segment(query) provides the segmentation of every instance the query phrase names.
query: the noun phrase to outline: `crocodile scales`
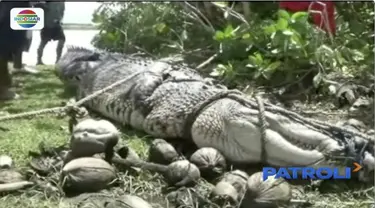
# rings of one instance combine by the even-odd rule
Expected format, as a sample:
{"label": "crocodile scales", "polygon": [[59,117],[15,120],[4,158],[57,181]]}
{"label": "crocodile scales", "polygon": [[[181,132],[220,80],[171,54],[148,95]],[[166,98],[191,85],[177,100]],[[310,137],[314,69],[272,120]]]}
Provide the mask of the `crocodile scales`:
{"label": "crocodile scales", "polygon": [[[143,72],[131,80],[105,93],[86,103],[86,107],[120,123],[143,131],[155,137],[170,138],[191,139],[199,147],[212,147],[217,149],[228,159],[233,162],[247,163],[260,162],[261,158],[261,135],[258,117],[258,109],[251,108],[229,98],[223,98],[213,102],[200,111],[191,126],[189,135],[184,130],[188,115],[192,113],[195,107],[207,99],[218,93],[228,91],[225,87],[212,84],[212,80],[202,77],[196,71],[185,66],[170,64],[165,62],[120,54],[112,54],[107,52],[95,51],[77,47],[70,47],[57,64],[57,73],[62,81],[77,88],[77,99],[80,99],[113,83],[129,76],[136,72]],[[269,126],[266,131],[267,139],[265,146],[267,161],[270,165],[285,166],[292,165],[296,166],[311,165],[317,161],[324,160],[316,166],[328,166],[331,161],[325,160],[325,155],[346,154],[345,146],[330,136],[310,126],[293,120],[283,115],[266,111],[265,115]]]}

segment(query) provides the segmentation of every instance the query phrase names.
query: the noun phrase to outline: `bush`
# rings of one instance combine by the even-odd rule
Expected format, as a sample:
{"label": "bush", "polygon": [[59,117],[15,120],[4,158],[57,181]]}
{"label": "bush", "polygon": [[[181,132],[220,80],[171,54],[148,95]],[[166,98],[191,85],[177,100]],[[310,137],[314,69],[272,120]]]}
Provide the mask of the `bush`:
{"label": "bush", "polygon": [[133,53],[140,51],[156,57],[160,57],[178,53],[183,55],[190,64],[195,66],[216,53],[216,57],[210,67],[210,75],[218,78],[226,84],[233,87],[242,86],[250,81],[255,81],[261,84],[275,87],[302,81],[305,85],[319,87],[330,73],[339,74],[339,76],[358,76],[365,78],[369,74],[373,74],[374,40],[373,24],[374,18],[374,8],[370,2],[343,2],[337,3],[337,35],[333,38],[309,23],[309,14],[305,12],[289,13],[283,10],[278,10],[275,2],[250,2],[251,16],[245,16],[237,12],[224,3],[215,3],[214,17],[207,18],[209,12],[201,6],[181,3],[142,3],[128,2],[126,3],[106,3],[94,14],[94,21],[99,24],[100,32],[93,42],[96,47],[118,52]]}

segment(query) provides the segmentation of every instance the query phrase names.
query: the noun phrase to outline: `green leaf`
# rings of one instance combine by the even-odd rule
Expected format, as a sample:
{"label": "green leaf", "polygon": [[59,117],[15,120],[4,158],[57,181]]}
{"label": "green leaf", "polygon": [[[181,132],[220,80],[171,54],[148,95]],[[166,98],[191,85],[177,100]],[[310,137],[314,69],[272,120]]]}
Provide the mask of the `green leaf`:
{"label": "green leaf", "polygon": [[317,49],[317,53],[320,54],[324,54],[329,56],[333,56],[334,55],[334,51],[328,46],[323,44],[324,45],[322,45]]}
{"label": "green leaf", "polygon": [[270,52],[273,54],[279,54],[280,50],[277,48],[275,49],[274,49]]}
{"label": "green leaf", "polygon": [[274,72],[275,71],[267,70],[263,70],[265,71],[261,71],[263,72],[261,73],[264,78],[268,80],[270,80],[272,76],[272,75]]}
{"label": "green leaf", "polygon": [[243,39],[248,39],[252,36],[248,33],[247,33],[243,35],[242,38]]}
{"label": "green leaf", "polygon": [[233,32],[234,32],[232,25],[229,25],[225,28],[224,33],[225,37],[231,37]]}
{"label": "green leaf", "polygon": [[283,30],[287,29],[288,25],[288,21],[285,19],[282,18],[278,19],[276,26],[276,29],[281,30]]}
{"label": "green leaf", "polygon": [[285,39],[285,35],[283,35],[281,31],[278,31],[274,33],[271,38],[272,39],[272,43],[274,47],[275,46],[277,47],[281,45],[281,43],[282,45]]}
{"label": "green leaf", "polygon": [[225,74],[226,68],[223,64],[218,64],[216,68],[214,68],[212,72],[211,71],[210,76],[219,77],[219,76],[223,76]]}
{"label": "green leaf", "polygon": [[271,25],[263,28],[264,32],[268,35],[273,34],[277,30],[275,25]]}
{"label": "green leaf", "polygon": [[366,30],[366,26],[362,23],[355,19],[351,19],[353,20],[350,20],[349,25],[351,33],[352,31],[355,34],[360,34],[364,31]]}
{"label": "green leaf", "polygon": [[278,16],[279,18],[283,18],[287,20],[291,19],[290,18],[290,17],[289,13],[285,10],[278,10]]}
{"label": "green leaf", "polygon": [[217,70],[213,70],[209,75],[213,77],[218,77],[222,75],[221,72],[220,72]]}
{"label": "green leaf", "polygon": [[353,60],[358,62],[359,61],[365,60],[364,59],[365,57],[363,53],[358,50],[354,50],[356,49],[352,50],[353,58]]}
{"label": "green leaf", "polygon": [[165,23],[159,23],[157,24],[156,24],[153,26],[156,31],[160,33],[163,33],[166,28],[167,27]]}
{"label": "green leaf", "polygon": [[300,37],[302,36],[300,36],[295,33],[291,36],[291,41],[300,48],[302,48],[304,46],[303,43],[303,39]]}
{"label": "green leaf", "polygon": [[221,41],[225,39],[225,35],[224,32],[220,31],[216,31],[215,36],[214,34],[214,39],[218,41]]}
{"label": "green leaf", "polygon": [[116,38],[115,34],[111,33],[107,33],[106,35],[108,40],[113,41],[116,39]]}
{"label": "green leaf", "polygon": [[257,65],[261,65],[263,62],[263,58],[261,54],[259,53],[255,53],[255,57],[256,63]]}
{"label": "green leaf", "polygon": [[287,36],[292,36],[294,34],[293,31],[286,29],[288,30],[284,30],[282,33]]}
{"label": "green leaf", "polygon": [[257,62],[257,58],[254,56],[251,55],[247,58],[249,58],[250,64],[248,65],[251,65],[253,67],[257,67],[258,66]]}
{"label": "green leaf", "polygon": [[318,74],[314,76],[313,80],[313,84],[315,88],[318,88],[323,78],[323,76],[321,72],[318,73]]}
{"label": "green leaf", "polygon": [[340,51],[339,50],[335,50],[335,55],[336,59],[340,65],[343,65],[346,61],[343,57]]}
{"label": "green leaf", "polygon": [[267,67],[267,72],[269,70],[274,71],[283,63],[280,61],[276,61],[272,63]]}
{"label": "green leaf", "polygon": [[308,18],[308,13],[306,12],[294,12],[296,13],[292,14],[291,19],[294,21],[307,22]]}
{"label": "green leaf", "polygon": [[255,72],[253,76],[254,79],[258,79],[262,74],[260,70],[259,70],[255,71]]}
{"label": "green leaf", "polygon": [[247,64],[246,67],[251,68],[255,68],[256,66],[252,64]]}

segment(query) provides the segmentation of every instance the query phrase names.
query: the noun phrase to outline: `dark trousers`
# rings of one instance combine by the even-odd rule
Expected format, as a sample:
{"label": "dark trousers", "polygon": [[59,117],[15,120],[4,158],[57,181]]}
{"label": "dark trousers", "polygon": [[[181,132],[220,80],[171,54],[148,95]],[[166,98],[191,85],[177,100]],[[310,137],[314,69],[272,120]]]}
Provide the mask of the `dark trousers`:
{"label": "dark trousers", "polygon": [[12,83],[11,78],[8,67],[8,61],[12,59],[12,55],[17,54],[17,62],[19,62],[19,58],[21,58],[21,66],[22,64],[22,56],[18,56],[20,51],[22,54],[22,49],[26,40],[26,31],[20,31],[12,30],[9,25],[10,19],[10,9],[17,7],[29,7],[29,2],[25,1],[25,2],[16,1],[12,2],[0,2],[0,88],[6,88],[10,87]]}
{"label": "dark trousers", "polygon": [[18,69],[22,68],[22,60],[23,50],[17,50],[19,51],[15,51],[13,55],[13,68]]}
{"label": "dark trousers", "polygon": [[58,40],[58,43],[56,51],[56,62],[60,59],[65,42],[65,35],[63,29],[61,25],[57,25],[56,27],[46,27],[41,30],[41,42],[38,48],[37,55],[38,56],[37,61],[38,63],[42,63],[42,58],[44,49],[48,42],[52,40]]}
{"label": "dark trousers", "polygon": [[12,82],[8,67],[8,59],[6,56],[5,58],[0,56],[0,91],[2,87],[3,88],[9,88],[12,84]]}

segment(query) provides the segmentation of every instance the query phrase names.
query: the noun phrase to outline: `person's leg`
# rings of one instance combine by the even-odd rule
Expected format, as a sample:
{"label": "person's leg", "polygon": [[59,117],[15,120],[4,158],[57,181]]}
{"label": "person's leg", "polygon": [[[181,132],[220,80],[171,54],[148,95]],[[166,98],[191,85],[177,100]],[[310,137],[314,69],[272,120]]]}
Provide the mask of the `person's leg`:
{"label": "person's leg", "polygon": [[11,76],[9,72],[8,65],[8,61],[9,57],[1,57],[0,55],[0,100],[10,100],[15,99],[19,97],[17,94],[10,90],[11,84],[12,86],[12,81]]}
{"label": "person's leg", "polygon": [[59,30],[59,36],[58,43],[56,51],[56,63],[58,62],[61,57],[63,49],[65,42],[65,35],[62,27],[60,25]]}
{"label": "person's leg", "polygon": [[22,60],[23,56],[23,51],[25,51],[25,48],[28,47],[29,41],[27,37],[25,37],[23,41],[22,47],[16,48],[13,54],[13,73],[17,73],[18,72],[22,73],[26,73],[35,74],[39,72],[35,69],[28,67],[27,67],[24,65]]}
{"label": "person's leg", "polygon": [[22,58],[23,50],[17,50],[13,55],[13,68],[17,70],[21,70],[23,66],[22,63]]}
{"label": "person's leg", "polygon": [[49,41],[48,36],[48,32],[45,27],[43,30],[42,28],[41,35],[41,41],[37,51],[37,65],[44,65],[44,63],[42,61],[43,53],[44,49],[48,42]]}
{"label": "person's leg", "polygon": [[33,33],[32,33],[33,31],[27,31],[26,34],[26,38],[27,38],[24,50],[22,51],[27,52],[29,52],[30,47],[31,47],[33,35]]}

